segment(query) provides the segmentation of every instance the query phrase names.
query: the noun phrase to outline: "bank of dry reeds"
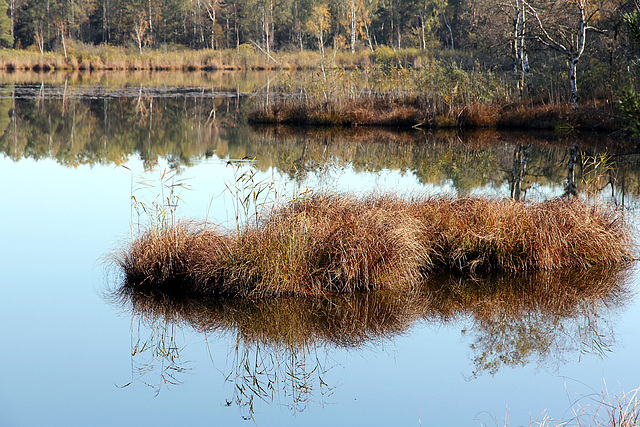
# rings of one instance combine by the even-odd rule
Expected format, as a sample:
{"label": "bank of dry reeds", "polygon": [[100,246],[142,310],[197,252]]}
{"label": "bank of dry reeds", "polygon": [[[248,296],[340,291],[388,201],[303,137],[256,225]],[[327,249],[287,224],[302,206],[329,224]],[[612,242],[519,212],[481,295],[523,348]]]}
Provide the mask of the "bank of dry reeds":
{"label": "bank of dry reeds", "polygon": [[282,73],[272,86],[275,95],[254,99],[254,104],[248,116],[249,121],[256,123],[274,123],[296,125],[339,126],[378,126],[442,128],[564,129],[599,130],[621,129],[626,125],[623,116],[614,104],[610,102],[610,97],[586,96],[578,109],[556,94],[540,94],[523,97],[514,91],[511,76],[459,67],[456,63],[425,57],[419,69],[402,67],[396,62],[376,61],[370,66],[353,70],[331,69],[322,73]]}
{"label": "bank of dry reeds", "polygon": [[603,104],[574,108],[564,103],[543,104],[525,103],[514,105],[495,102],[483,103],[477,102],[452,106],[442,105],[424,106],[425,102],[417,97],[391,98],[366,96],[351,99],[330,98],[323,102],[319,99],[310,100],[290,99],[276,101],[267,105],[256,106],[247,116],[251,123],[263,123],[297,125],[330,126],[368,126],[413,127],[432,129],[450,129],[459,128],[472,129],[485,128],[542,130],[555,129],[567,130],[608,131],[622,129],[625,125],[623,117],[610,105]]}
{"label": "bank of dry reeds", "polygon": [[[316,51],[271,51],[269,56],[254,45],[242,44],[234,49],[191,49],[172,46],[138,49],[107,45],[92,45],[69,41],[65,54],[64,50],[41,52],[33,46],[27,49],[4,49],[0,51],[0,70],[31,70],[41,72],[68,70],[120,70],[187,71],[206,70],[210,71],[229,70],[310,70],[319,68],[320,61],[320,53]],[[380,53],[365,51],[356,52],[336,51],[325,59],[325,67],[332,68],[352,69],[370,66],[381,58]],[[420,67],[421,58],[427,55],[414,49],[402,49],[395,52],[389,49],[390,56],[382,59],[394,61],[405,66]]]}
{"label": "bank of dry reeds", "polygon": [[345,292],[416,287],[427,275],[441,271],[454,271],[466,273],[583,270],[593,266],[615,266],[630,261],[633,257],[628,228],[620,217],[608,209],[571,198],[556,199],[541,203],[529,203],[481,198],[456,198],[440,197],[404,199],[390,195],[359,197],[319,194],[300,199],[261,215],[259,220],[233,232],[217,229],[205,224],[181,223],[173,227],[146,232],[116,259],[125,276],[125,287],[154,290],[177,294],[256,296],[291,294],[296,295],[321,295],[327,292]]}

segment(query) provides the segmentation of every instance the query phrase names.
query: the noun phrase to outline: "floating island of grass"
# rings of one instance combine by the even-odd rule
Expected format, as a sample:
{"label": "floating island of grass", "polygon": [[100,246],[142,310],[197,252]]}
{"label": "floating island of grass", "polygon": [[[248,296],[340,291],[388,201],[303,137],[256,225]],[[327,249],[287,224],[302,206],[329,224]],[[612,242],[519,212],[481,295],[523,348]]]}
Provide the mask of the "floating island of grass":
{"label": "floating island of grass", "polygon": [[630,263],[634,258],[630,226],[613,209],[569,196],[541,202],[525,202],[477,197],[417,197],[406,199],[391,195],[358,197],[346,195],[314,194],[261,213],[238,230],[226,230],[212,224],[183,221],[173,226],[155,228],[143,234],[115,258],[124,275],[122,291],[160,292],[171,296],[242,297],[255,298],[283,295],[321,296],[330,293],[348,293],[361,291],[410,289],[420,285],[428,276],[444,273],[479,274],[485,272],[515,274],[545,271],[582,271],[594,267],[615,267]]}

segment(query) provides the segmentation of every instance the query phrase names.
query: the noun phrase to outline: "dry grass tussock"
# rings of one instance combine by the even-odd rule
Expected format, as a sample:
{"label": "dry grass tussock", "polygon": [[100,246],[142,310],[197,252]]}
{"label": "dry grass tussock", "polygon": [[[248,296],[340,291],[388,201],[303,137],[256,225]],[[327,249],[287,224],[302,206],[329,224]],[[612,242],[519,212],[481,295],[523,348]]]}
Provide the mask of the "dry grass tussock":
{"label": "dry grass tussock", "polygon": [[481,198],[418,197],[409,200],[390,195],[359,198],[342,195],[315,194],[263,213],[258,221],[248,223],[237,232],[218,229],[209,225],[183,222],[174,227],[146,232],[115,260],[125,274],[125,287],[164,291],[175,294],[258,296],[290,294],[299,295],[321,295],[328,292],[345,292],[384,289],[407,289],[417,286],[428,275],[442,271],[456,271],[466,273],[583,270],[593,266],[613,266],[623,264],[633,259],[629,228],[620,217],[609,209],[572,198],[556,199],[541,203],[529,203]]}

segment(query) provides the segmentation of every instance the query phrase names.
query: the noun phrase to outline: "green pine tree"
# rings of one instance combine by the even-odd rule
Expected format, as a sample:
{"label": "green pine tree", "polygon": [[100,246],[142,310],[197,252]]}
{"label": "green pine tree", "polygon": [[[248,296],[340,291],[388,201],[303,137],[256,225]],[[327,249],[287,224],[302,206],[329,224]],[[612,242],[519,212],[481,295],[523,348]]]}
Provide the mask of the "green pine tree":
{"label": "green pine tree", "polygon": [[6,0],[0,0],[0,47],[9,48],[13,47],[14,42],[14,38],[11,33],[11,21],[8,15],[8,5]]}
{"label": "green pine tree", "polygon": [[634,43],[640,44],[640,16],[637,10],[632,12],[633,13],[628,13],[624,15],[624,21],[627,27],[630,36]]}

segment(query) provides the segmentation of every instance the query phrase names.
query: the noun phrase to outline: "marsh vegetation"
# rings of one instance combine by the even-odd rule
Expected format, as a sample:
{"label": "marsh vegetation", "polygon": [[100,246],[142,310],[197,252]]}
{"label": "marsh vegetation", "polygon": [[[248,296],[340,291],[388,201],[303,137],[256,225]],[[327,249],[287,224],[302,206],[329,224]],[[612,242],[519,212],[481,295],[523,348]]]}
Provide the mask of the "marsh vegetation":
{"label": "marsh vegetation", "polygon": [[165,228],[155,228],[140,236],[115,259],[124,274],[124,287],[145,290],[161,289],[168,294],[233,295],[248,297],[279,295],[321,295],[327,292],[345,292],[411,288],[432,272],[442,271],[467,272],[520,272],[542,270],[581,270],[596,266],[618,266],[632,261],[631,232],[621,218],[608,209],[571,198],[535,203],[479,198],[450,198],[434,197],[405,200],[390,195],[361,198],[324,194],[306,195],[283,206],[257,212],[231,233],[206,224],[175,223]]}
{"label": "marsh vegetation", "polygon": [[154,70],[192,71],[207,70],[312,70],[311,77],[297,81],[284,75],[276,91],[287,94],[283,100],[258,102],[252,114],[252,120],[285,123],[451,127],[500,127],[605,129],[636,128],[639,118],[637,81],[640,26],[639,4],[631,1],[601,1],[514,0],[498,7],[486,0],[408,1],[400,5],[392,1],[320,1],[275,3],[271,1],[166,0],[123,2],[118,0],[66,2],[51,0],[44,5],[36,1],[0,2],[0,47],[0,70]]}
{"label": "marsh vegetation", "polygon": [[425,63],[418,69],[404,68],[399,65],[378,65],[356,70],[334,69],[325,72],[326,79],[319,77],[317,73],[281,73],[273,83],[274,94],[256,99],[248,118],[253,123],[275,123],[293,125],[351,126],[384,126],[414,128],[479,128],[593,130],[607,131],[620,130],[627,125],[628,116],[607,98],[595,98],[579,107],[552,100],[550,95],[522,100],[509,84],[509,75],[505,73],[462,69],[455,63],[449,63],[434,59]]}
{"label": "marsh vegetation", "polygon": [[[429,416],[434,423],[467,424],[482,411],[499,417],[508,401],[512,419],[521,423],[548,407],[549,418],[566,421],[565,410],[586,399],[566,400],[565,376],[571,390],[584,383],[599,390],[604,376],[611,387],[632,390],[638,382],[627,362],[636,355],[636,271],[628,260],[634,246],[623,237],[633,223],[640,193],[640,164],[635,143],[622,134],[582,133],[566,129],[543,132],[476,131],[375,128],[249,126],[245,122],[250,96],[261,98],[283,82],[266,73],[94,73],[9,73],[0,75],[0,150],[5,181],[21,183],[7,188],[8,248],[5,259],[6,314],[24,320],[7,329],[5,340],[30,353],[5,352],[2,362],[20,369],[7,372],[6,380],[17,392],[8,396],[2,413],[29,421],[42,415],[19,409],[38,403],[50,418],[90,410],[114,425],[139,414],[140,424],[216,420],[231,425],[252,417],[259,423],[274,417],[283,424],[344,419],[344,411],[357,412],[365,423],[410,424]],[[150,268],[139,265],[141,285],[122,286],[127,275],[118,268],[108,271],[118,315],[94,294],[105,287],[94,260],[113,248],[116,239],[121,261],[140,249],[130,261],[154,260]],[[609,402],[617,423],[634,410],[632,393]],[[166,281],[156,287],[144,279],[156,275]],[[562,270],[550,264],[561,258],[568,262]],[[78,383],[96,386],[78,395]],[[581,423],[597,419],[585,410]],[[33,331],[52,331],[33,341]],[[612,420],[600,405],[603,423]],[[578,198],[563,196],[573,188]],[[281,293],[266,292],[267,283]],[[594,402],[605,402],[594,390]],[[511,383],[524,384],[514,393]]]}

